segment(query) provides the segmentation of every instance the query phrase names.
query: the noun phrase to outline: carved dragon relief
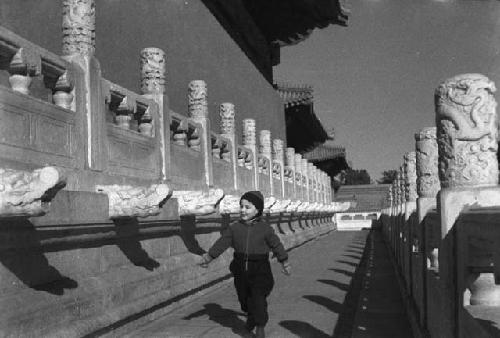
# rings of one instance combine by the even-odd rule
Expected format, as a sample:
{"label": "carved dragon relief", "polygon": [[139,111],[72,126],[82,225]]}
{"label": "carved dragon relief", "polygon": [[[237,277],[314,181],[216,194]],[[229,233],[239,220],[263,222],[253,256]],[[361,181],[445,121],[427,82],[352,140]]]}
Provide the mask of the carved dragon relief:
{"label": "carved dragon relief", "polygon": [[208,191],[174,191],[172,197],[177,199],[179,206],[179,216],[190,215],[208,215],[217,212],[217,207],[225,195],[222,189],[211,189]]}
{"label": "carved dragon relief", "polygon": [[172,193],[167,184],[154,184],[148,187],[141,187],[126,185],[100,185],[96,186],[96,192],[107,194],[109,202],[109,216],[111,219],[125,217],[145,217],[159,214],[161,206],[168,200]]}
{"label": "carved dragon relief", "polygon": [[495,84],[482,74],[463,74],[452,78],[442,83],[436,90],[436,112],[437,136],[439,151],[439,174],[443,187],[483,185],[498,184],[498,163],[496,157],[498,145],[498,132],[496,108],[497,104],[492,94],[496,91]]}
{"label": "carved dragon relief", "polygon": [[30,172],[4,168],[0,168],[0,217],[24,217],[41,216],[48,212],[50,202],[59,190],[61,190],[66,184],[65,179],[57,168],[53,167],[44,167]]}
{"label": "carved dragon relief", "polygon": [[240,211],[240,196],[232,195],[225,195],[223,199],[221,201],[219,205],[219,213],[224,214],[230,214],[239,213]]}

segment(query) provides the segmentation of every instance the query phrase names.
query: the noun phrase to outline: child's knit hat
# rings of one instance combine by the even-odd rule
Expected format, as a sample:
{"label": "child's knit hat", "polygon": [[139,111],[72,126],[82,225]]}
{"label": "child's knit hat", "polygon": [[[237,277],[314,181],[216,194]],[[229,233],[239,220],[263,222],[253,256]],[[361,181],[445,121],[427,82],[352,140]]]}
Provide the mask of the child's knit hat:
{"label": "child's knit hat", "polygon": [[259,191],[249,191],[245,193],[244,193],[240,199],[240,202],[243,198],[244,199],[250,202],[255,206],[258,211],[258,216],[261,216],[263,212],[264,206],[264,198],[261,192]]}

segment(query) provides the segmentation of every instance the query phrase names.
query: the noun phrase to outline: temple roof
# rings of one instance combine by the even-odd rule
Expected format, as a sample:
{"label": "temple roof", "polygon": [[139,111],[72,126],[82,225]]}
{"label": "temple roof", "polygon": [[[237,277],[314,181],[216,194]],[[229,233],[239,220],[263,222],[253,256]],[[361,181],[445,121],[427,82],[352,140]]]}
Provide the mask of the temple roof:
{"label": "temple roof", "polygon": [[333,140],[333,130],[329,132],[325,129],[321,122],[314,112],[313,98],[313,87],[310,85],[296,85],[285,83],[276,83],[274,86],[282,100],[285,108],[285,112],[287,135],[287,146],[295,148],[297,153],[305,154],[311,151],[325,142],[329,140]]}
{"label": "temple roof", "polygon": [[315,148],[311,151],[303,154],[303,157],[309,160],[314,163],[315,162],[319,162],[337,158],[346,156],[346,151],[344,147],[338,145],[334,145],[328,144],[332,141],[328,141],[323,144]]}
{"label": "temple roof", "polygon": [[378,185],[349,185],[341,186],[335,195],[334,200],[339,202],[348,201],[354,201],[353,206],[344,212],[348,213],[355,212],[364,212],[379,211],[387,206],[387,198],[391,184],[380,184]]}
{"label": "temple roof", "polygon": [[306,39],[315,28],[324,28],[332,24],[346,26],[348,12],[342,5],[340,0],[201,0],[207,7],[228,33],[269,82],[272,83],[272,67],[280,63],[280,47],[296,44]]}
{"label": "temple roof", "polygon": [[301,104],[306,104],[304,105],[312,104],[313,100],[313,90],[312,86],[306,85],[299,86],[295,85],[285,84],[276,84],[277,90],[284,103],[286,108]]}
{"label": "temple roof", "polygon": [[244,0],[245,6],[264,35],[267,41],[281,46],[292,45],[300,42],[307,38],[315,28],[325,28],[331,24],[335,24],[343,26],[347,26],[348,12],[339,0]]}

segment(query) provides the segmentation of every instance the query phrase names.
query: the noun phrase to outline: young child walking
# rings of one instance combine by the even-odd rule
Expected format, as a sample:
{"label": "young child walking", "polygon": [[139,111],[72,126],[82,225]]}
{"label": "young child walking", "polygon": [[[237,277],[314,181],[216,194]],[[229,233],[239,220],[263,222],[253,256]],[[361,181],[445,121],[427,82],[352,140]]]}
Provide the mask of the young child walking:
{"label": "young child walking", "polygon": [[264,199],[261,191],[248,191],[240,198],[240,219],[224,230],[221,236],[203,256],[200,265],[204,267],[230,247],[234,247],[234,257],[230,265],[230,270],[234,277],[234,283],[241,309],[248,314],[246,325],[247,330],[251,332],[256,328],[256,337],[261,338],[265,337],[264,327],[268,321],[267,299],[274,285],[274,281],[269,261],[269,254],[271,250],[282,265],[283,274],[290,275],[291,271],[286,250],[272,227],[261,219],[264,206]]}

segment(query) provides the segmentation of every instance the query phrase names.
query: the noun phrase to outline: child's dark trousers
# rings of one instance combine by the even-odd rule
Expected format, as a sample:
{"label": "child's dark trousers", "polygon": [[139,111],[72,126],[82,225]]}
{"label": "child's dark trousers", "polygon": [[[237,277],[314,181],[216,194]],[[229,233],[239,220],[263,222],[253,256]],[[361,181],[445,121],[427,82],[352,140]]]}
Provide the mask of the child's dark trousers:
{"label": "child's dark trousers", "polygon": [[267,301],[266,299],[269,295],[274,285],[274,281],[270,265],[268,254],[258,255],[260,254],[248,255],[235,253],[234,258],[230,265],[230,269],[234,276],[234,284],[236,289],[239,302],[243,311],[248,312],[248,322],[253,323],[258,326],[264,326],[268,322]]}

